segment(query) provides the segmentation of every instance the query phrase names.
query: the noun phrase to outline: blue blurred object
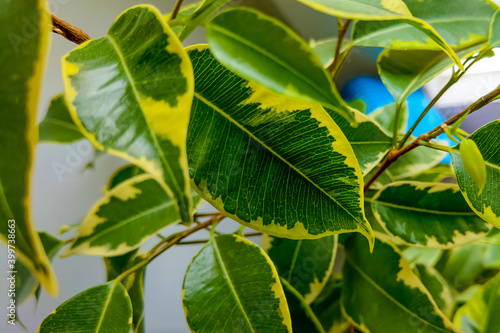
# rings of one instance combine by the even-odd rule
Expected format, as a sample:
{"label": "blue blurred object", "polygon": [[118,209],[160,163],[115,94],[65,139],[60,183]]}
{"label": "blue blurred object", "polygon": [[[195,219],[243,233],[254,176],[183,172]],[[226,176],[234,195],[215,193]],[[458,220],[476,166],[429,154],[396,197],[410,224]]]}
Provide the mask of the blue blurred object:
{"label": "blue blurred object", "polygon": [[[344,87],[341,92],[342,97],[348,102],[356,100],[360,100],[364,102],[366,106],[366,113],[368,114],[379,108],[394,102],[394,99],[380,79],[375,77],[365,76],[360,76],[348,82]],[[419,89],[407,98],[408,108],[408,128],[416,121],[423,110],[430,102],[421,89]],[[416,136],[425,133],[440,125],[445,119],[437,109],[433,107],[419,124],[412,135]],[[447,142],[451,147],[453,144],[450,139],[445,136],[440,136],[439,140]],[[450,158],[448,154],[441,163],[451,163]]]}

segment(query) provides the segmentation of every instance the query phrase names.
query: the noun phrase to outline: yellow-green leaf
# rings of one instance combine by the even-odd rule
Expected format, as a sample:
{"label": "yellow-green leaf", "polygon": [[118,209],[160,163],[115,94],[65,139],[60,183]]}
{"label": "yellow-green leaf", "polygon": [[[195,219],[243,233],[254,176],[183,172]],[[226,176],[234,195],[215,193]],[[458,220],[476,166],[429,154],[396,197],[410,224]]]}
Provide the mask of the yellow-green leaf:
{"label": "yellow-green leaf", "polygon": [[86,137],[99,149],[126,159],[137,165],[154,176],[165,188],[175,201],[183,221],[191,221],[190,213],[192,209],[186,152],[186,134],[193,94],[193,77],[191,64],[178,39],[165,22],[157,9],[149,5],[142,5],[131,8],[120,15],[113,24],[105,37],[88,41],[66,55],[63,59],[63,73],[66,101],[73,118]]}
{"label": "yellow-green leaf", "polygon": [[249,227],[274,236],[295,239],[312,239],[347,232],[360,232],[371,241],[373,237],[370,226],[364,216],[362,181],[361,171],[353,151],[346,137],[324,109],[317,104],[298,102],[276,94],[243,79],[228,70],[213,57],[206,46],[194,46],[188,51],[193,63],[196,78],[195,97],[188,134],[188,150],[190,173],[196,191],[206,200],[226,215]]}
{"label": "yellow-green leaf", "polygon": [[[57,294],[58,288],[55,275],[35,228],[31,206],[31,186],[35,155],[35,146],[38,140],[38,132],[36,126],[38,103],[42,80],[49,50],[51,27],[51,20],[45,0],[18,0],[5,2],[0,5],[0,72],[2,76],[0,83],[0,110],[1,114],[0,129],[0,207],[0,238],[14,248],[18,257],[36,276],[46,290],[53,295]],[[16,270],[13,264],[8,270]],[[28,29],[29,35],[22,33]]]}

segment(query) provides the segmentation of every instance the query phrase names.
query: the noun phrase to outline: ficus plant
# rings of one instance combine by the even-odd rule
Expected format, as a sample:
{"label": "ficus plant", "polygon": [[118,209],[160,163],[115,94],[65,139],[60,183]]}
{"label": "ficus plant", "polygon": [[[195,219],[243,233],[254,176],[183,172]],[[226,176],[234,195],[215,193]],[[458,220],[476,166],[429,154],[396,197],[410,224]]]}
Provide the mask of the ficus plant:
{"label": "ficus plant", "polygon": [[[309,43],[279,20],[245,6],[245,0],[232,7],[230,0],[208,0],[187,4],[178,0],[171,13],[161,13],[151,5],[137,5],[125,11],[111,23],[107,35],[92,39],[84,32],[50,13],[45,0],[17,0],[0,3],[0,111],[0,189],[1,235],[19,262],[9,261],[10,269],[17,272],[15,294],[9,301],[18,305],[42,288],[54,296],[59,292],[51,261],[56,256],[88,255],[103,257],[108,281],[81,292],[58,306],[41,324],[38,332],[147,332],[147,309],[144,304],[144,282],[148,264],[174,246],[205,243],[189,264],[183,283],[182,300],[187,323],[193,332],[500,332],[500,120],[491,122],[469,134],[459,127],[463,120],[500,96],[498,87],[434,129],[414,137],[414,130],[442,95],[500,43],[500,16],[497,5],[485,0],[299,0],[302,4],[338,20],[338,36]],[[112,175],[103,195],[76,227],[64,227],[59,237],[36,231],[29,203],[36,142],[67,144],[86,139],[98,150],[129,161]],[[358,46],[383,47],[377,62],[380,77],[395,101],[367,116],[359,103],[346,103],[338,93],[335,81],[350,52]],[[51,102],[44,121],[35,123],[39,94],[52,31],[78,45],[61,59],[64,91]],[[450,67],[452,76],[406,131],[407,97]],[[183,46],[184,39],[198,26],[205,26],[208,45]],[[215,227],[227,217],[242,224],[236,233],[223,233]],[[210,231],[210,236],[200,241],[184,240],[202,229]],[[213,206],[212,212],[197,212],[203,201]],[[435,139],[441,135],[453,139],[451,147]],[[262,235],[261,247],[248,239]],[[439,162],[449,153],[452,165]],[[23,33],[27,17],[32,33]],[[156,239],[156,245],[145,247],[146,241]]]}

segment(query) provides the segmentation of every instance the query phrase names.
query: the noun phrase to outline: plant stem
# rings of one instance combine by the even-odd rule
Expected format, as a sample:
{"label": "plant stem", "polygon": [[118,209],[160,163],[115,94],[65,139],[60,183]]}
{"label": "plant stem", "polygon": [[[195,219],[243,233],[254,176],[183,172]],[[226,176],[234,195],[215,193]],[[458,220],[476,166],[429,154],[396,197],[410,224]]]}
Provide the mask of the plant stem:
{"label": "plant stem", "polygon": [[347,19],[340,27],[338,32],[338,36],[334,59],[332,63],[328,68],[328,71],[333,75],[337,70],[337,66],[339,62],[340,58],[340,53],[342,46],[343,40],[345,36],[352,21],[351,19]]}
{"label": "plant stem", "polygon": [[172,13],[170,17],[170,20],[174,20],[177,16],[182,6],[183,2],[183,0],[177,0],[173,9]]}
{"label": "plant stem", "polygon": [[68,40],[77,44],[82,44],[82,43],[91,39],[89,35],[82,30],[72,25],[56,16],[52,14],[52,24],[53,26],[52,31],[62,36]]}
{"label": "plant stem", "polygon": [[[204,240],[200,240],[186,241],[177,243],[177,245],[191,245],[202,244],[206,243],[211,239],[202,239]],[[262,236],[262,233],[250,233],[246,234],[241,235],[246,238],[247,237],[251,237]]]}
{"label": "plant stem", "polygon": [[422,146],[423,146],[437,150],[443,151],[448,153],[450,152],[452,148],[447,146],[436,144],[425,141],[419,141],[419,145]]}
{"label": "plant stem", "polygon": [[453,74],[449,81],[447,83],[426,107],[419,117],[407,132],[399,144],[398,149],[402,148],[410,136],[411,136],[415,129],[423,119],[428,112],[437,102],[448,89],[461,79],[461,78],[475,63],[481,59],[487,54],[490,49],[488,48],[480,52],[468,66],[462,71],[457,75]]}
{"label": "plant stem", "polygon": [[399,149],[394,149],[388,153],[381,165],[368,181],[365,183],[364,191],[366,192],[374,182],[388,167],[402,156],[420,145],[422,141],[428,142],[444,132],[443,127],[452,125],[454,123],[467,113],[471,114],[482,108],[484,106],[490,103],[500,95],[500,86],[494,89],[494,90],[480,98],[468,107],[447,120],[432,130],[419,136],[409,144]]}
{"label": "plant stem", "polygon": [[176,236],[169,241],[165,243],[162,241],[160,246],[155,246],[148,254],[147,258],[136,265],[127,270],[114,279],[118,281],[121,281],[129,275],[142,268],[149,264],[153,260],[161,254],[170,248],[178,243],[183,239],[194,233],[199,230],[203,229],[209,226],[213,223],[221,221],[225,216],[219,213],[219,215],[213,217],[207,221],[199,224],[191,228],[178,233]]}
{"label": "plant stem", "polygon": [[393,132],[392,143],[394,147],[397,145],[398,132],[400,113],[402,106],[404,102],[402,103],[397,103],[396,106],[396,110],[394,119]]}

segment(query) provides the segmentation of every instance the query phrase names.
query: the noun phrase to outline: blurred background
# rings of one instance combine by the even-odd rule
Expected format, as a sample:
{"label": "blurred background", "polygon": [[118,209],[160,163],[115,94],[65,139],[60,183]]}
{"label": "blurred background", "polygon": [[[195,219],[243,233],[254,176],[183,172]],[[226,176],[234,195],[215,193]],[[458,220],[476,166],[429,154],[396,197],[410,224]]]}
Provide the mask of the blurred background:
{"label": "blurred background", "polygon": [[[110,175],[125,162],[112,156],[98,157],[93,169],[85,166],[94,159],[94,152],[85,140],[71,145],[39,144],[37,150],[33,195],[33,206],[36,229],[58,236],[60,226],[78,223],[101,196]],[[146,277],[146,329],[147,333],[166,332],[180,333],[189,332],[184,316],[181,300],[181,290],[184,273],[191,259],[200,249],[201,245],[173,247],[148,266]],[[65,259],[56,258],[53,263],[58,279],[60,291],[58,298],[52,298],[43,291],[37,307],[33,296],[19,308],[19,318],[27,328],[28,332],[35,332],[41,321],[65,300],[90,287],[105,282],[104,264],[100,258],[80,255]],[[327,38],[337,36],[337,22],[335,18],[317,12],[295,1],[287,0],[234,0],[228,4],[252,6],[280,19],[307,40]],[[87,32],[93,39],[105,35],[113,20],[124,10],[143,1],[131,0],[50,0],[51,12]],[[380,50],[375,48],[354,48],[336,84],[346,98],[353,99],[363,92],[371,92],[375,99],[371,108],[390,102],[383,87],[373,79],[377,77],[376,60]],[[500,52],[498,56],[481,61],[466,75],[462,81],[446,93],[437,105],[436,114],[448,117],[497,86],[500,82]],[[63,91],[60,64],[61,57],[74,48],[74,44],[57,35],[53,35],[49,61],[40,102],[39,121],[43,119],[51,98]],[[496,103],[489,106],[491,112],[478,112],[462,126],[466,131],[471,132],[486,122],[500,118],[500,109]],[[445,72],[425,86],[419,98],[423,106],[439,91],[449,78],[450,72]],[[199,28],[185,41],[184,46],[206,42],[204,28]],[[164,13],[170,12],[176,0],[157,0],[147,2],[156,6]],[[26,332],[19,324],[14,328],[1,319],[0,332]],[[238,228],[238,223],[226,220],[217,227],[222,231],[232,232]],[[7,283],[0,283],[0,304],[7,305]],[[0,271],[7,271],[6,260],[0,260]],[[215,210],[205,203],[201,211],[211,212]],[[63,173],[56,167],[58,163],[67,166]],[[5,258],[5,246],[1,244],[0,257]],[[201,231],[195,237],[206,238],[208,233]],[[260,243],[260,238],[252,238],[254,242]],[[193,2],[186,0],[185,5]]]}

